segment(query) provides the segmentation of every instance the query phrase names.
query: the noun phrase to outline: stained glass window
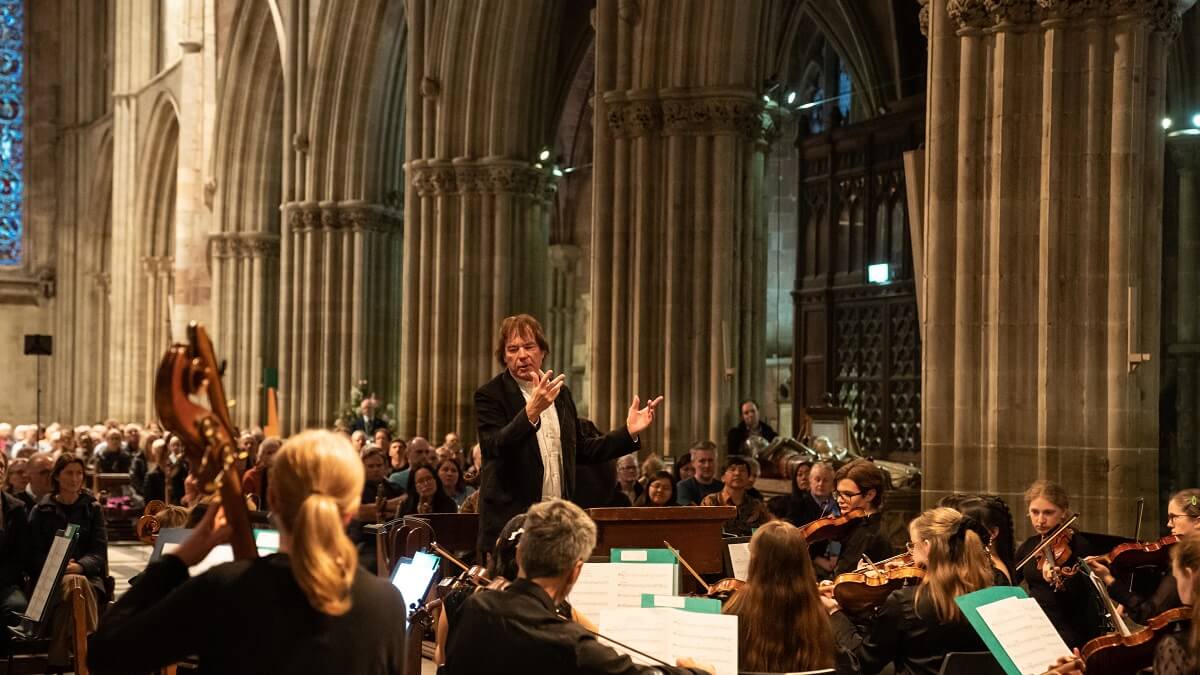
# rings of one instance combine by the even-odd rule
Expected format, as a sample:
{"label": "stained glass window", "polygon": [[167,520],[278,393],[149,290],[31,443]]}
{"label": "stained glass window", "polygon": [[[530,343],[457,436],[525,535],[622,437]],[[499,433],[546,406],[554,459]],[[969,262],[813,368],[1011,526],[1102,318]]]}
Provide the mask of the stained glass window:
{"label": "stained glass window", "polygon": [[850,116],[852,88],[851,80],[844,63],[839,63],[839,80],[838,87],[839,93],[838,106],[840,115],[843,120],[849,121]]}
{"label": "stained glass window", "polygon": [[0,0],[0,265],[11,266],[20,264],[22,259],[24,170],[24,0]]}

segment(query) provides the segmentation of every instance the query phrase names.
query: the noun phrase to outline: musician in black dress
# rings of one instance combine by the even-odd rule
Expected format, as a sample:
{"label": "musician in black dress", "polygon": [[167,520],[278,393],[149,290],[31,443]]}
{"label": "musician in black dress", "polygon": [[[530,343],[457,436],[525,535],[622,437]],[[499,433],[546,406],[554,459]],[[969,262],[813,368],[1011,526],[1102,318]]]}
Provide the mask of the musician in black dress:
{"label": "musician in black dress", "polygon": [[[1083,572],[1067,575],[1061,574],[1059,570],[1077,565],[1084,557],[1098,553],[1084,535],[1075,531],[1067,545],[1066,559],[1060,565],[1052,562],[1049,555],[1034,557],[1018,570],[1015,581],[1024,581],[1031,597],[1035,598],[1068,646],[1072,648],[1080,647],[1088,640],[1103,632],[1096,592]],[[1018,563],[1028,557],[1044,540],[1070,518],[1069,498],[1065,489],[1056,482],[1039,480],[1032,484],[1025,494],[1029,517],[1036,534],[1025,541],[1016,552]]]}
{"label": "musician in black dress", "polygon": [[939,500],[939,506],[952,508],[981,522],[989,532],[989,539],[987,547],[994,569],[994,585],[1012,585],[1017,582],[1014,579],[1014,527],[1011,511],[1003,500],[994,495],[954,494]]}
{"label": "musician in black dress", "polygon": [[992,566],[983,545],[990,534],[981,523],[952,509],[940,507],[925,512],[909,524],[909,531],[915,562],[925,565],[926,572],[919,585],[902,588],[891,593],[875,619],[863,627],[857,626],[830,597],[822,597],[822,602],[830,612],[837,644],[856,661],[854,671],[874,675],[893,663],[898,675],[934,675],[939,672],[947,653],[981,651],[987,649],[955,603],[955,598],[992,585]]}
{"label": "musician in black dress", "polygon": [[855,509],[861,509],[867,513],[866,518],[859,520],[841,540],[841,550],[834,571],[835,575],[853,571],[866,564],[863,559],[864,554],[873,562],[892,557],[892,548],[885,534],[881,531],[883,502],[887,482],[883,472],[871,461],[864,459],[856,459],[838,469],[835,478],[835,496],[841,513],[846,514]]}
{"label": "musician in black dress", "polygon": [[[1108,566],[1097,560],[1088,560],[1088,564],[1107,586],[1110,597],[1124,608],[1125,614],[1137,622],[1143,624],[1151,618],[1182,604],[1176,585],[1175,576],[1167,569],[1154,592],[1148,596],[1144,596],[1130,589],[1127,580],[1120,580],[1114,577]],[[1173,495],[1168,503],[1167,525],[1172,535],[1183,537],[1195,531],[1200,520],[1200,489],[1186,489]]]}
{"label": "musician in black dress", "polygon": [[1200,634],[1197,629],[1200,625],[1200,619],[1197,615],[1196,590],[1197,579],[1200,575],[1200,533],[1192,533],[1184,536],[1172,549],[1172,573],[1181,603],[1194,605],[1190,620],[1173,624],[1162,637],[1156,647],[1153,664],[1153,674],[1158,675],[1194,675],[1199,671],[1197,654],[1200,649]]}

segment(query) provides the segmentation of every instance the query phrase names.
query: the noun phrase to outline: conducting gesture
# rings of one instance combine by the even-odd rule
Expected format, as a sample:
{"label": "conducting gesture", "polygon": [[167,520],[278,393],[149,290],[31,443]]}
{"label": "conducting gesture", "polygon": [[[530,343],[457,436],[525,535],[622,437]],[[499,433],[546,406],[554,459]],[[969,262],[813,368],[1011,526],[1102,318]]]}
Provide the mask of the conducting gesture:
{"label": "conducting gesture", "polygon": [[539,370],[529,380],[535,382],[534,389],[525,407],[525,411],[530,423],[536,425],[542,412],[551,407],[564,386],[565,374],[561,374],[553,378],[553,370],[543,372]]}
{"label": "conducting gesture", "polygon": [[627,428],[630,435],[636,437],[643,430],[650,426],[653,421],[656,408],[663,401],[663,397],[660,396],[648,402],[646,407],[639,409],[640,399],[635,395],[628,412],[627,421]]}

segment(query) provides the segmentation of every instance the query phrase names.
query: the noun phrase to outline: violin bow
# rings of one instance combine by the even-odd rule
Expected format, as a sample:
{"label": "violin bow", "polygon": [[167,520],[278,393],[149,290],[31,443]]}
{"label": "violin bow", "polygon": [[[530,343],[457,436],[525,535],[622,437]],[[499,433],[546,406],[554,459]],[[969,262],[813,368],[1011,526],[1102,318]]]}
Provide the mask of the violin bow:
{"label": "violin bow", "polygon": [[431,542],[429,546],[433,551],[462,569],[464,571],[468,572],[471,570],[463,562],[458,559],[451,553],[443,548],[435,542]]}
{"label": "violin bow", "polygon": [[1014,568],[1018,570],[1022,569],[1028,562],[1034,558],[1053,542],[1055,538],[1073,524],[1078,519],[1078,514],[1072,516],[1069,520],[1058,527],[1049,535],[1045,537],[1041,543]]}
{"label": "violin bow", "polygon": [[664,539],[663,543],[666,546],[685,568],[697,581],[705,590],[706,594],[711,592],[711,588],[682,556],[681,553],[666,541]]}

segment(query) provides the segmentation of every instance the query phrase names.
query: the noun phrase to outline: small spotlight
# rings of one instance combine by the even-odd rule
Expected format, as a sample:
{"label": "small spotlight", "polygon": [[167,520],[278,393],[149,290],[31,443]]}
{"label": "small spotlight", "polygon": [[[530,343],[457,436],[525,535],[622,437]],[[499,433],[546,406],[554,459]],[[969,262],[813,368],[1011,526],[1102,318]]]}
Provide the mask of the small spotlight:
{"label": "small spotlight", "polygon": [[771,101],[770,97],[766,95],[763,96],[764,102],[765,102],[769,104]]}
{"label": "small spotlight", "polygon": [[564,173],[560,168],[556,167],[552,170],[553,175],[557,177],[561,177],[565,174]]}
{"label": "small spotlight", "polygon": [[540,162],[534,164],[534,168],[538,169],[542,169],[543,168],[543,164]]}
{"label": "small spotlight", "polygon": [[796,99],[796,93],[793,91],[787,93],[786,99],[786,103],[789,105],[793,104]]}
{"label": "small spotlight", "polygon": [[1197,114],[1193,115],[1192,120],[1192,126],[1200,129],[1200,113]]}
{"label": "small spotlight", "polygon": [[1170,129],[1173,124],[1173,120],[1169,117],[1164,117],[1161,121],[1161,127],[1165,130]]}
{"label": "small spotlight", "polygon": [[551,154],[549,149],[543,149],[539,155],[539,159],[543,161],[548,160]]}

